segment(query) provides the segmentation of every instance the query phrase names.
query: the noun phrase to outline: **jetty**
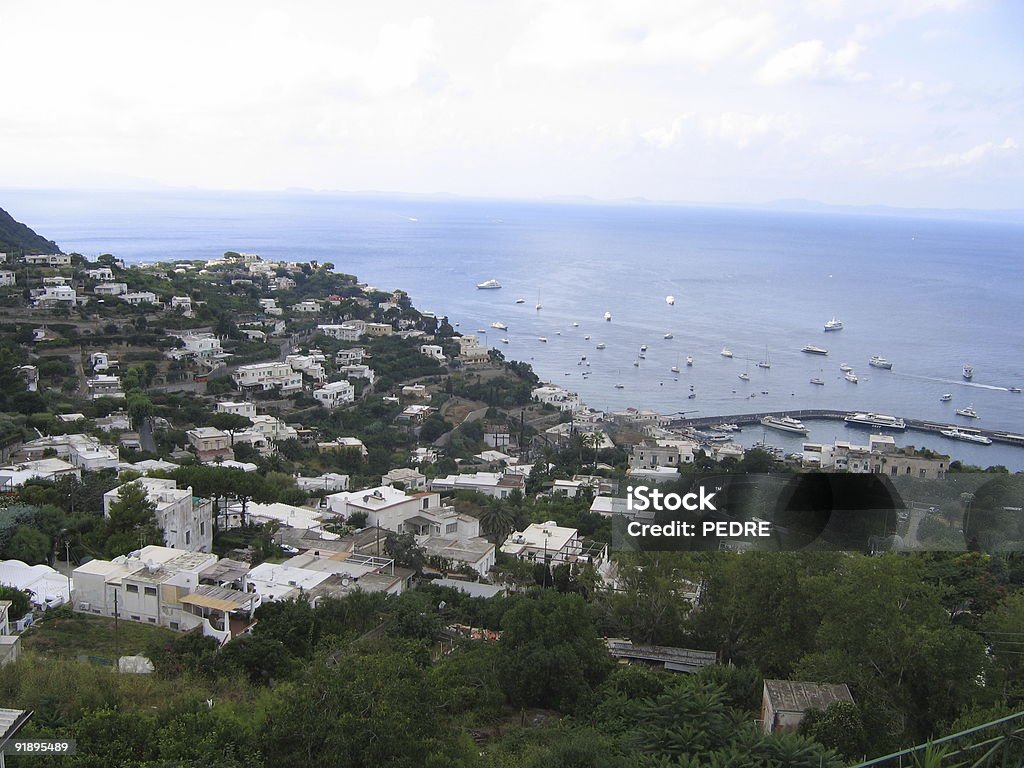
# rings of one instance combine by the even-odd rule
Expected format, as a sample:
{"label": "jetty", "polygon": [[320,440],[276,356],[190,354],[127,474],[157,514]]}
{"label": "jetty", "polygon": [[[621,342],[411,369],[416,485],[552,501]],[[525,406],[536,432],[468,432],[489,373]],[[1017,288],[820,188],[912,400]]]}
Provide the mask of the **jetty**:
{"label": "jetty", "polygon": [[[698,429],[710,427],[722,423],[734,423],[740,426],[758,425],[765,416],[788,417],[800,420],[843,420],[852,412],[843,410],[825,409],[796,409],[798,410],[770,411],[746,414],[707,416],[696,418],[682,418],[671,421],[669,426],[676,428],[688,427]],[[904,418],[906,430],[938,434],[944,430],[957,429],[988,437],[995,443],[999,443],[1024,447],[1024,435],[996,429],[986,429],[963,425]],[[879,432],[892,432],[880,427]]]}

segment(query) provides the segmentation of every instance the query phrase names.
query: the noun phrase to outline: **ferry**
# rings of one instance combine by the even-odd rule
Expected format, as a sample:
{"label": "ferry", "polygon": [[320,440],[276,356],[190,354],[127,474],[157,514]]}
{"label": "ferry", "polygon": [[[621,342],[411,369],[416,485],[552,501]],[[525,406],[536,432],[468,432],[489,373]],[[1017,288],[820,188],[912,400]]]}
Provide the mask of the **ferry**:
{"label": "ferry", "polygon": [[956,410],[956,414],[963,417],[969,418],[976,419],[980,418],[974,408],[972,404],[964,408]]}
{"label": "ferry", "polygon": [[500,330],[508,330],[508,326],[501,322],[493,322],[491,325],[492,328]]}
{"label": "ferry", "polygon": [[477,289],[499,289],[502,287],[499,281],[495,279],[491,279],[476,285]]}
{"label": "ferry", "polygon": [[831,320],[827,321],[824,325],[824,331],[827,332],[838,331],[843,329],[843,323],[834,316]]}
{"label": "ferry", "polygon": [[803,347],[801,351],[805,353],[819,355],[828,355],[828,350],[817,346],[808,344]]}
{"label": "ferry", "polygon": [[869,365],[877,368],[889,370],[892,369],[892,362],[879,355],[873,355],[869,361]]}
{"label": "ferry", "polygon": [[729,358],[733,358],[733,352],[727,348],[723,348],[720,353],[723,357]]}
{"label": "ferry", "polygon": [[968,364],[963,366],[962,373],[963,378],[967,380],[973,379],[974,374],[974,370],[972,365]]}
{"label": "ferry", "polygon": [[941,430],[940,434],[946,437],[972,442],[985,445],[991,445],[993,441],[986,436],[974,432],[962,431],[955,427],[948,430]]}
{"label": "ferry", "polygon": [[761,423],[763,426],[788,432],[807,435],[809,431],[800,421],[789,416],[778,417],[769,415],[762,418]]}
{"label": "ferry", "polygon": [[906,424],[902,418],[882,414],[868,413],[862,413],[858,412],[847,415],[844,420],[847,425],[864,426],[874,428],[898,430],[906,430]]}

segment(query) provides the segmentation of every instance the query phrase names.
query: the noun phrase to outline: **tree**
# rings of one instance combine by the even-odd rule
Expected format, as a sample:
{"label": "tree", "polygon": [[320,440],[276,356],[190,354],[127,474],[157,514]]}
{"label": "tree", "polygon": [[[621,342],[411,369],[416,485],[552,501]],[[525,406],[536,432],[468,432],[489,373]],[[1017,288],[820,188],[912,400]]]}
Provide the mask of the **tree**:
{"label": "tree", "polygon": [[4,557],[8,559],[20,560],[30,565],[43,564],[48,563],[49,555],[51,548],[51,539],[43,533],[27,525],[19,525],[4,550]]}
{"label": "tree", "polygon": [[105,536],[104,549],[108,557],[123,555],[149,544],[163,544],[163,535],[157,524],[155,516],[156,504],[149,500],[145,490],[139,483],[134,482],[121,486],[118,492],[118,498],[109,506],[109,514],[105,522],[104,531]]}
{"label": "tree", "polygon": [[26,591],[3,585],[0,585],[0,599],[12,602],[8,616],[11,621],[17,621],[27,614],[31,609],[31,599],[30,594]]}
{"label": "tree", "polygon": [[231,444],[234,445],[234,433],[252,426],[252,421],[247,417],[239,414],[227,413],[215,413],[209,418],[208,423],[211,427],[227,432],[231,438]]}
{"label": "tree", "polygon": [[399,567],[414,569],[417,573],[421,572],[426,560],[423,549],[416,544],[415,537],[411,534],[399,534],[392,532],[388,532],[385,541],[385,551],[389,557],[393,558]]}
{"label": "tree", "polygon": [[812,710],[806,714],[800,724],[799,733],[813,739],[824,746],[835,750],[850,760],[856,760],[864,757],[867,744],[867,739],[861,715],[855,704],[845,701],[832,703],[825,711]]}

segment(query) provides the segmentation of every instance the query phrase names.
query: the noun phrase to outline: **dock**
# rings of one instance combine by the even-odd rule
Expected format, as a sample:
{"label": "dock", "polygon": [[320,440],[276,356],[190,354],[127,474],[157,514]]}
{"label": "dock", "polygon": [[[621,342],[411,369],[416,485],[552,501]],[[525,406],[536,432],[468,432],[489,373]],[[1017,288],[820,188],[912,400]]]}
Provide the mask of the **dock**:
{"label": "dock", "polygon": [[[669,426],[676,428],[688,427],[699,429],[707,428],[722,423],[734,423],[741,427],[759,424],[764,417],[790,417],[800,420],[844,420],[850,411],[827,409],[797,409],[799,410],[771,411],[746,414],[713,416],[673,420]],[[987,429],[961,424],[952,424],[930,421],[904,418],[906,430],[937,434],[944,430],[956,429],[989,437],[993,442],[1024,447],[1024,435],[1001,430]],[[873,429],[881,433],[890,433],[903,430],[894,430],[882,428],[873,428],[856,425],[859,429]]]}

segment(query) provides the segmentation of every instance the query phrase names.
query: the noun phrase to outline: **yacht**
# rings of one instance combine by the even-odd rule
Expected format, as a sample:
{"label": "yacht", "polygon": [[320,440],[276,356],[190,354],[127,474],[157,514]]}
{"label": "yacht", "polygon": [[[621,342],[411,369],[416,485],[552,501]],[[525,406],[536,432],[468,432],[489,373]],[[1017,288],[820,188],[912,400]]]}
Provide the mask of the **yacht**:
{"label": "yacht", "polygon": [[686,364],[688,367],[692,367],[694,361],[692,356],[689,354],[686,358]]}
{"label": "yacht", "polygon": [[766,347],[766,352],[763,360],[757,363],[757,367],[763,369],[770,369],[771,367],[770,358],[769,358],[767,346]]}
{"label": "yacht", "polygon": [[892,367],[892,362],[879,355],[873,355],[869,362],[870,366],[882,369],[890,370]]}
{"label": "yacht", "polygon": [[749,375],[745,372],[738,374],[739,378],[744,381],[749,381],[750,379]]}
{"label": "yacht", "polygon": [[670,371],[673,373],[679,373],[680,371],[679,367],[675,365],[671,366]]}
{"label": "yacht", "polygon": [[606,311],[604,314],[604,319],[609,322],[613,319],[611,313]]}
{"label": "yacht", "polygon": [[858,383],[858,378],[854,371],[851,369],[844,374],[844,378],[849,382],[854,383]]}
{"label": "yacht", "polygon": [[495,279],[491,279],[476,285],[477,289],[498,289],[502,287],[499,281]]}
{"label": "yacht", "polygon": [[665,340],[669,340],[674,338],[672,332],[667,332],[669,333],[665,333],[663,337]]}
{"label": "yacht", "polygon": [[508,330],[508,326],[506,324],[499,322],[493,322],[491,325],[492,328],[500,330]]}
{"label": "yacht", "polygon": [[729,358],[733,358],[733,354],[732,351],[726,348],[723,348],[720,354],[724,357]]}
{"label": "yacht", "polygon": [[966,407],[955,411],[957,415],[968,418],[976,419],[980,418],[974,408],[972,403]]}
{"label": "yacht", "polygon": [[962,374],[964,379],[969,380],[973,379],[974,371],[973,366],[969,364],[963,366]]}
{"label": "yacht", "polygon": [[819,355],[828,355],[828,350],[817,346],[808,344],[803,347],[801,351],[805,353]]}
{"label": "yacht", "polygon": [[941,430],[940,434],[946,437],[987,445],[991,445],[993,441],[988,437],[975,432],[962,431],[955,427],[948,430]]}
{"label": "yacht", "polygon": [[800,421],[789,416],[778,417],[769,415],[762,418],[760,423],[764,426],[788,432],[797,433],[807,435],[809,430]]}
{"label": "yacht", "polygon": [[509,344],[509,339],[507,338],[502,338],[501,337],[500,342],[504,344]]}
{"label": "yacht", "polygon": [[646,359],[646,355],[644,352],[640,352],[638,356],[641,359]]}
{"label": "yacht", "polygon": [[940,401],[943,402],[947,402],[951,401],[953,397],[951,393],[945,393],[940,397]]}
{"label": "yacht", "polygon": [[902,418],[882,414],[868,413],[862,413],[858,412],[847,415],[844,420],[846,424],[857,426],[865,426],[873,428],[900,430],[906,430],[906,424]]}
{"label": "yacht", "polygon": [[596,349],[602,350],[606,348],[606,344],[602,342],[596,345]]}
{"label": "yacht", "polygon": [[736,424],[732,423],[724,423],[715,426],[712,428],[720,432],[734,432],[741,431],[740,427]]}
{"label": "yacht", "polygon": [[665,300],[667,304],[671,306],[675,304],[675,297],[671,295],[667,295]]}
{"label": "yacht", "polygon": [[834,316],[831,320],[827,321],[824,325],[824,332],[838,331],[843,329],[843,323]]}
{"label": "yacht", "polygon": [[842,363],[840,366],[840,371],[841,371],[845,373],[853,371],[853,367],[846,363]]}
{"label": "yacht", "polygon": [[1013,393],[1021,393],[1021,388],[1016,386],[1010,386],[1007,391]]}
{"label": "yacht", "polygon": [[823,385],[826,383],[820,378],[812,378],[811,380],[810,378],[810,383],[816,385]]}

